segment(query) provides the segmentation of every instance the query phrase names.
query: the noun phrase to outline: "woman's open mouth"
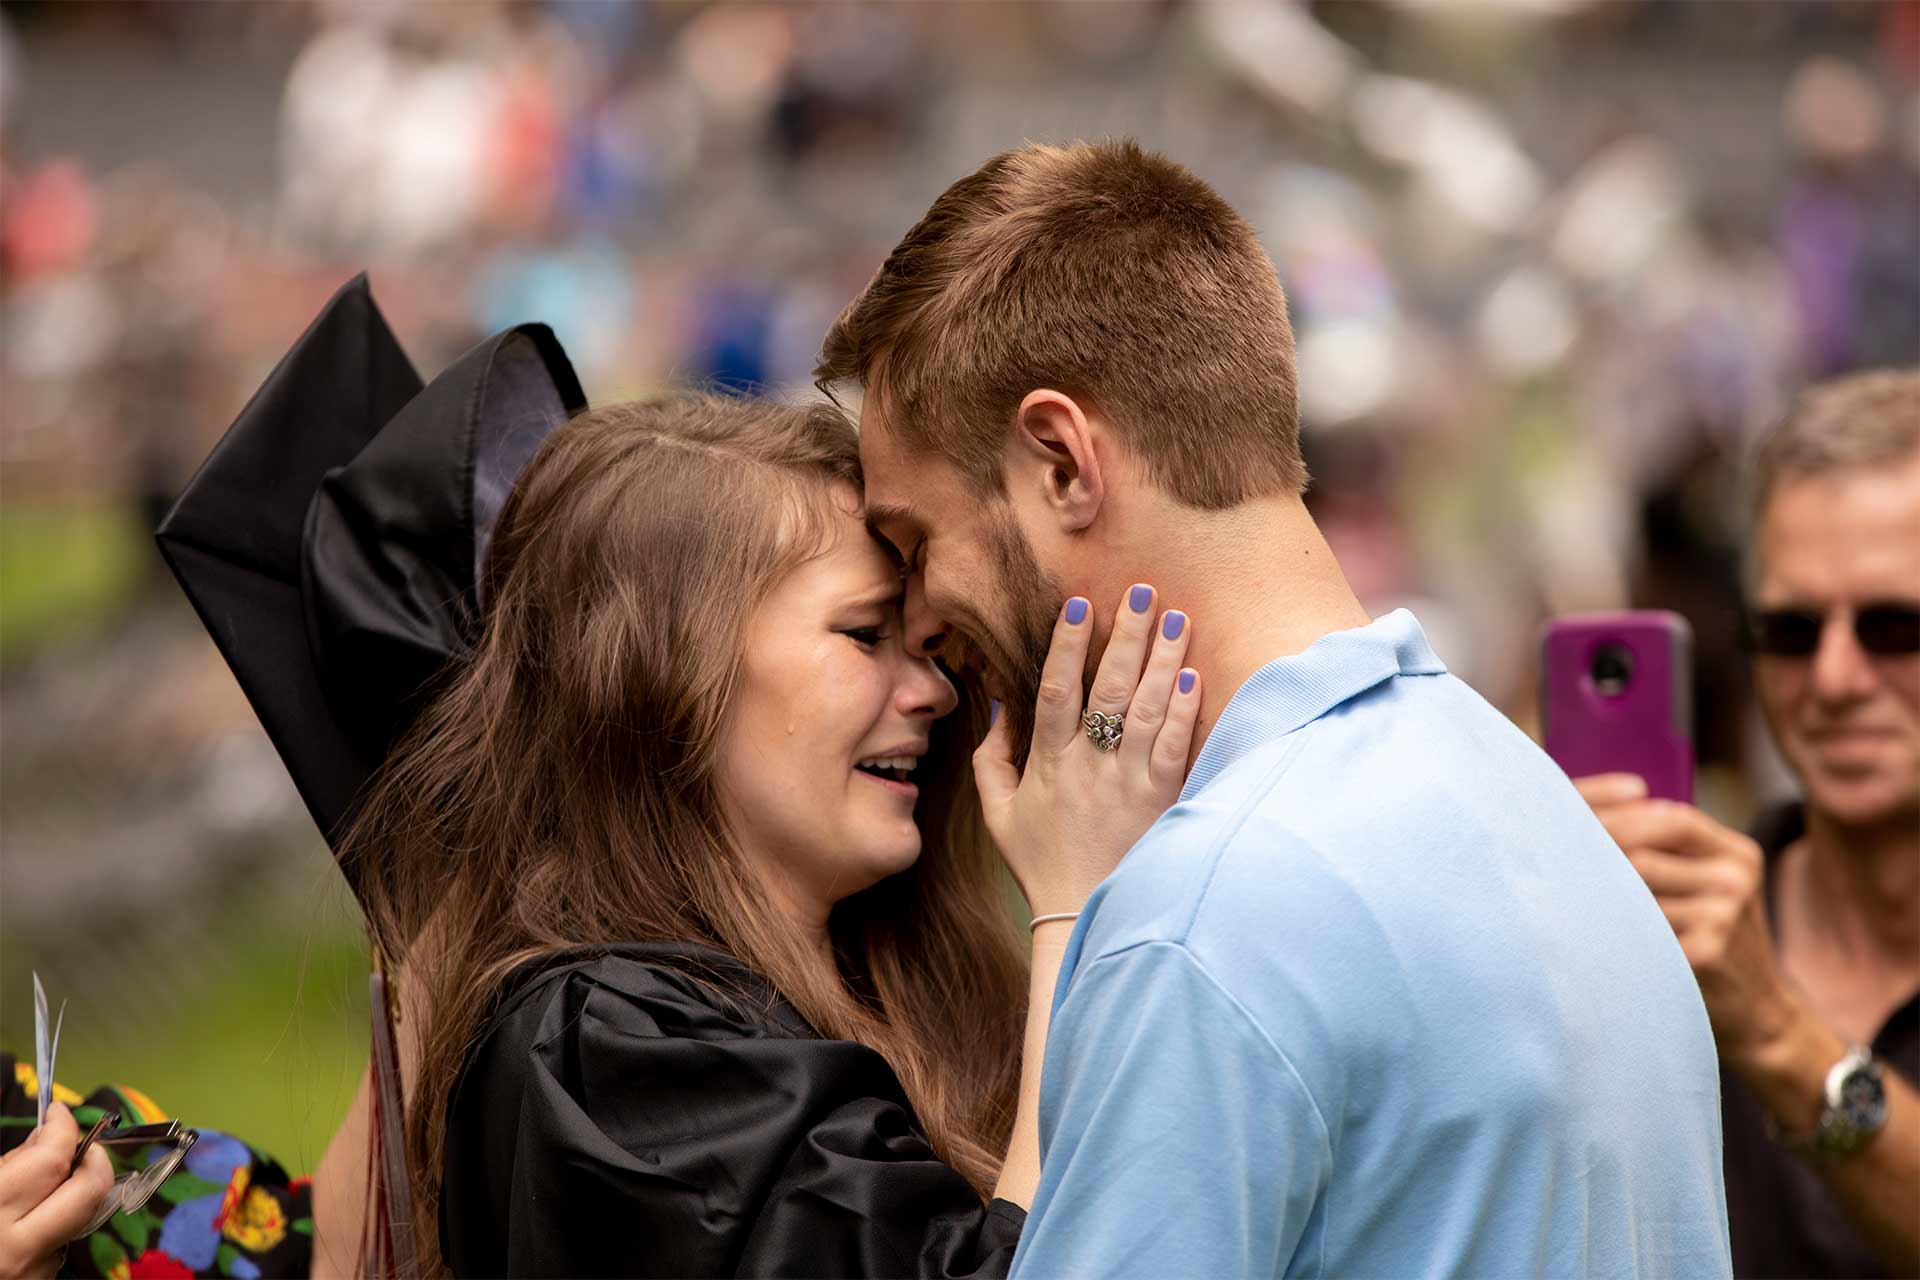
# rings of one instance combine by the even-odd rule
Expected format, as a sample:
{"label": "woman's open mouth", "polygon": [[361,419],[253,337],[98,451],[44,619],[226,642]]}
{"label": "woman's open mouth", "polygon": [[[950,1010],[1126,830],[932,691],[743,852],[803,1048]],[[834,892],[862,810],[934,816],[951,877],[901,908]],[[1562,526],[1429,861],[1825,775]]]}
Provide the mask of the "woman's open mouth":
{"label": "woman's open mouth", "polygon": [[855,771],[898,794],[909,796],[917,796],[918,789],[912,779],[919,762],[919,757],[910,755],[872,757],[856,762]]}

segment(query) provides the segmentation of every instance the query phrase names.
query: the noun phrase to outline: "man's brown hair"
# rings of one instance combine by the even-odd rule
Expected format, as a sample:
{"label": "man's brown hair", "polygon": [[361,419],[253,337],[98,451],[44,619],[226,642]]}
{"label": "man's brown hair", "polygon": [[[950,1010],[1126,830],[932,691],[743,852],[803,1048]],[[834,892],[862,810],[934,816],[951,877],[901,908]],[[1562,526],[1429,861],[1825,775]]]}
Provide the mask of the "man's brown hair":
{"label": "man's brown hair", "polygon": [[1754,456],[1751,499],[1756,518],[1781,479],[1825,474],[1836,470],[1869,467],[1907,458],[1920,446],[1920,369],[1888,369],[1863,371],[1812,386],[1801,393],[1786,418],[1763,438]]}
{"label": "man's brown hair", "polygon": [[1157,485],[1191,506],[1218,510],[1257,496],[1304,489],[1292,336],[1281,286],[1252,229],[1215,191],[1184,168],[1129,141],[1027,147],[999,155],[943,192],[827,334],[816,374],[821,383],[858,382],[880,404],[903,447],[946,457],[982,491],[1001,491],[1003,448],[1021,400],[1035,388],[1055,388],[1097,408],[1109,419]]}

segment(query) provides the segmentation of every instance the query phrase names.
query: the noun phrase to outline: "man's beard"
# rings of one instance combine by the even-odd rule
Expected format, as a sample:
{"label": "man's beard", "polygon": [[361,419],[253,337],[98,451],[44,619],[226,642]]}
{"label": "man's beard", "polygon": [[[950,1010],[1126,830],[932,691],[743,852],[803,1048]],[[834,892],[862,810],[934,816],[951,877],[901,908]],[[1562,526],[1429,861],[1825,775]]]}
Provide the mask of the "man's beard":
{"label": "man's beard", "polygon": [[997,590],[1005,605],[1006,635],[983,634],[973,637],[997,676],[1003,699],[1000,714],[1006,717],[1014,764],[1024,770],[1033,736],[1037,695],[1056,620],[1064,604],[1064,591],[1057,579],[1043,571],[1025,535],[1002,500],[986,525],[989,548],[999,580]]}

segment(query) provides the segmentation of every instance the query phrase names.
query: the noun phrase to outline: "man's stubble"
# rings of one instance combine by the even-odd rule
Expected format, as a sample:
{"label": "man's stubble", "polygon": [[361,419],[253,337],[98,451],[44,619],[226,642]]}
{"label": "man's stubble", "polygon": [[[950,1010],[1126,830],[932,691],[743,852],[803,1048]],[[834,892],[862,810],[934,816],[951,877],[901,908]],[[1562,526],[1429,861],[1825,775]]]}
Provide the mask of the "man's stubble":
{"label": "man's stubble", "polygon": [[1005,616],[1008,635],[975,637],[1001,682],[1005,696],[1000,714],[1007,716],[1014,763],[1023,768],[1031,746],[1037,695],[1056,620],[1065,603],[1065,592],[1057,578],[1042,569],[1029,541],[1003,499],[995,505],[987,525],[988,546],[1002,599],[1006,602]]}

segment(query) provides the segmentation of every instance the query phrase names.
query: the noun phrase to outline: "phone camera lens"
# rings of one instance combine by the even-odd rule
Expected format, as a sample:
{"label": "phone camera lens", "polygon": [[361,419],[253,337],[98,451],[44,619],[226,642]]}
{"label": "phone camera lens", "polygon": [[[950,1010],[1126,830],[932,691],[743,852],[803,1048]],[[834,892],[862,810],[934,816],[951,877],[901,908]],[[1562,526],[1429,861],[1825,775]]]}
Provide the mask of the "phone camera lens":
{"label": "phone camera lens", "polygon": [[1624,692],[1630,680],[1634,666],[1631,652],[1622,645],[1610,643],[1602,646],[1595,654],[1590,667],[1590,677],[1596,691],[1606,697],[1618,697]]}

